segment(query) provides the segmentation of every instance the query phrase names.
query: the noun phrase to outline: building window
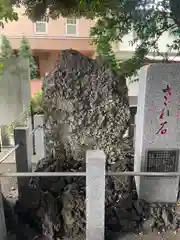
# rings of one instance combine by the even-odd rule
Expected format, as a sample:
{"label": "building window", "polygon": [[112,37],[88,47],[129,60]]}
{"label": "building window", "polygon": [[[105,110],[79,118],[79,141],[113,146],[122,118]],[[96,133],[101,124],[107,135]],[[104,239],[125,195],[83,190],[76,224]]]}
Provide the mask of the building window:
{"label": "building window", "polygon": [[42,21],[38,21],[34,23],[34,32],[37,34],[47,34],[48,32],[48,28],[47,30],[48,24],[49,23]]}
{"label": "building window", "polygon": [[77,35],[77,22],[76,18],[69,18],[67,19],[66,28],[66,34],[69,35]]}

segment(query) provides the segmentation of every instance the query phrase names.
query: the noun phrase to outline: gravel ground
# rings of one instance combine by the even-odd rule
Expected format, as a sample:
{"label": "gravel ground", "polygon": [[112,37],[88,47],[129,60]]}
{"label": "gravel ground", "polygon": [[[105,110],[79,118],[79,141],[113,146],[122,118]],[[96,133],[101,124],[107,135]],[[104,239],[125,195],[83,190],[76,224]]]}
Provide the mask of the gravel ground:
{"label": "gravel ground", "polygon": [[[7,172],[16,172],[15,157],[15,153],[12,153],[4,162],[0,164],[0,173]],[[17,178],[13,177],[3,177],[0,179],[2,186],[1,185],[2,189],[4,195],[7,196],[7,195],[12,188],[16,188],[17,186]],[[0,151],[0,159],[8,153],[11,149],[12,148],[5,148],[7,149],[3,149],[1,153]],[[32,156],[32,162],[34,168],[35,166],[35,165],[38,161],[38,159],[36,155],[34,156]]]}
{"label": "gravel ground", "polygon": [[[17,188],[17,178],[15,177],[3,177],[0,179],[1,181],[1,186],[3,194],[6,196],[9,194],[9,190],[10,191]],[[7,172],[16,172],[16,167],[14,163],[2,163],[0,166],[0,173]],[[33,166],[35,169],[35,164]]]}
{"label": "gravel ground", "polygon": [[[115,240],[179,240],[180,238],[180,232],[175,235],[172,231],[169,231],[164,234],[164,236],[160,236],[157,232],[152,232],[150,228],[150,223],[148,222],[147,221],[144,225],[144,234],[142,235],[130,234],[130,233],[120,237]],[[17,188],[17,178],[7,177],[2,177],[1,180],[1,185],[3,194],[6,196],[9,194],[9,191]],[[16,172],[15,160],[14,160],[13,157],[9,158],[7,162],[1,164],[0,167],[0,172]],[[15,240],[17,239],[13,236],[10,236],[6,239],[9,240]],[[33,169],[35,166],[36,158],[34,156],[33,161]],[[3,153],[0,153],[0,160],[1,158],[8,150]],[[40,240],[44,240],[46,239],[42,239]],[[65,239],[63,240],[67,240],[69,239]]]}

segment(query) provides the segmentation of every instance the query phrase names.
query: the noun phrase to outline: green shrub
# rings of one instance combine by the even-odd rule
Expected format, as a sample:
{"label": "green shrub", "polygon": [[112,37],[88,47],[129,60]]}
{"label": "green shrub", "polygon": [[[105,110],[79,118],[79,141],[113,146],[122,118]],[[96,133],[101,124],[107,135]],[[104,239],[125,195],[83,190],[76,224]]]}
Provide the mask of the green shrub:
{"label": "green shrub", "polygon": [[32,107],[34,114],[43,114],[42,99],[42,90],[39,91],[39,92],[34,95],[34,97],[32,97],[31,101]]}
{"label": "green shrub", "polygon": [[37,78],[38,74],[38,68],[36,63],[33,57],[33,55],[30,45],[28,41],[25,37],[23,37],[20,43],[20,47],[19,52],[20,57],[25,58],[25,59],[28,58],[29,60],[30,74],[30,78],[33,79]]}

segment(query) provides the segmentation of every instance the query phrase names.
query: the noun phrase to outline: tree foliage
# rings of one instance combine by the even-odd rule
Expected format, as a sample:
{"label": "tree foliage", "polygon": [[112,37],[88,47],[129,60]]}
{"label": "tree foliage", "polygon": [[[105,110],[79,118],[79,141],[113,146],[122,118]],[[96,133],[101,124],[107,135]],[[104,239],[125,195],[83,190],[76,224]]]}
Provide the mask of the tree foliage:
{"label": "tree foliage", "polygon": [[43,18],[44,17],[50,17],[54,19],[55,19],[60,16],[58,15],[66,16],[75,15],[79,17],[85,16],[83,17],[93,18],[97,16],[101,15],[108,11],[108,9],[116,8],[116,7],[120,0],[83,0],[55,0],[57,1],[51,0],[11,0],[12,5],[13,4],[18,4],[20,3],[24,5],[26,9],[26,12],[31,19],[34,20],[39,20]]}
{"label": "tree foliage", "polygon": [[32,98],[31,101],[33,112],[35,114],[43,114],[42,98],[42,90],[41,90],[35,94]]}
{"label": "tree foliage", "polygon": [[28,58],[29,59],[30,69],[30,78],[33,79],[37,78],[37,74],[38,68],[36,63],[33,57],[32,51],[31,50],[30,45],[28,41],[25,37],[23,37],[20,43],[20,48],[19,53],[20,57],[24,58]]}
{"label": "tree foliage", "polygon": [[[179,15],[173,15],[176,10],[171,11],[172,7],[172,1],[166,0],[162,0],[156,1],[148,0],[146,1],[141,0],[133,2],[136,2],[136,6],[132,8],[129,4],[129,9],[125,7],[122,2],[117,10],[112,11],[111,14],[107,14],[99,18],[95,27],[92,29],[91,34],[94,38],[97,46],[97,50],[100,55],[104,55],[104,57],[111,56],[111,61],[114,67],[114,61],[115,55],[112,56],[112,43],[118,41],[122,41],[123,36],[133,32],[135,36],[130,44],[136,44],[136,49],[133,57],[124,62],[118,63],[116,61],[116,67],[120,69],[126,76],[132,76],[145,62],[147,53],[151,51],[159,55],[164,55],[160,51],[158,45],[158,41],[162,34],[167,31],[171,32],[175,36],[174,40],[171,44],[167,45],[168,53],[176,50],[179,55],[180,45],[180,35],[178,34],[180,27],[178,17],[179,19]],[[103,47],[108,44],[109,53],[104,51]],[[131,1],[123,1],[128,4]]]}
{"label": "tree foliage", "polygon": [[10,42],[8,38],[4,35],[2,35],[1,38],[1,43],[0,52],[0,56],[1,60],[4,60],[12,56],[13,52],[13,50]]}
{"label": "tree foliage", "polygon": [[4,23],[8,23],[9,21],[18,20],[18,16],[14,9],[13,8],[12,4],[11,6],[11,1],[9,0],[0,0],[0,26],[3,27],[4,27]]}
{"label": "tree foliage", "polygon": [[[180,26],[180,0],[97,0],[68,0],[70,1],[62,0],[50,1],[42,0],[22,0],[21,2],[25,5],[27,13],[31,19],[35,20],[40,19],[43,17],[50,17],[54,19],[60,15],[67,16],[74,15],[78,17],[83,16],[90,18],[97,18],[98,20],[96,26],[92,29],[91,34],[97,47],[97,53],[107,59],[110,63],[112,68],[120,69],[126,76],[132,76],[139,67],[144,64],[145,57],[149,51],[154,51],[158,54],[163,54],[159,52],[157,41],[166,30],[174,34],[175,38],[171,45],[167,45],[168,49],[168,52],[175,50],[179,53],[180,43],[180,36],[179,32]],[[131,32],[135,32],[135,36],[131,44],[136,44],[136,49],[133,57],[125,62],[118,63],[112,50],[112,43],[119,41],[122,41],[123,36]],[[17,3],[17,0],[10,0],[12,1]]]}
{"label": "tree foliage", "polygon": [[5,61],[12,56],[13,52],[13,50],[10,42],[8,38],[4,35],[3,34],[0,38],[0,77],[3,74],[4,70]]}

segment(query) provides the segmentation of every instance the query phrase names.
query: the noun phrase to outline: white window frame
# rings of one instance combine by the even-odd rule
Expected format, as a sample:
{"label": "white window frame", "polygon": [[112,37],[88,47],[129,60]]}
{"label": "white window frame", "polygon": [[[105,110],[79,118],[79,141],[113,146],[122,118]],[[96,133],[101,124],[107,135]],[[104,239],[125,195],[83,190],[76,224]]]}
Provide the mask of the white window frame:
{"label": "white window frame", "polygon": [[[45,21],[36,21],[34,24],[34,33],[40,35],[44,34],[48,34],[48,23]],[[37,32],[36,29],[36,23],[45,23],[46,29],[46,31],[44,32]]]}
{"label": "white window frame", "polygon": [[[71,18],[70,17],[66,19],[66,25],[65,23],[66,27],[66,35],[69,36],[78,36],[79,34],[78,30],[79,20],[78,19],[73,17]],[[76,27],[76,33],[74,34],[69,34],[67,30],[67,26],[69,25],[75,25]],[[68,23],[68,19],[74,19],[76,20],[76,24],[72,24]]]}

